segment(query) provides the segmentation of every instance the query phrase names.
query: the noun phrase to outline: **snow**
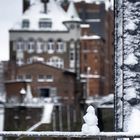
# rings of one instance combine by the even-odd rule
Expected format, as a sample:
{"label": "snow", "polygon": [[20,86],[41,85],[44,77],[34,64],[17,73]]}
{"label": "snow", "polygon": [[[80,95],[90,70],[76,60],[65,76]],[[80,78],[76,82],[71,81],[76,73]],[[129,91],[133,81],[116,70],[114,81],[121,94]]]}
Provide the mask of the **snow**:
{"label": "snow", "polygon": [[88,24],[81,24],[80,27],[83,28],[89,28],[91,26]]}
{"label": "snow", "polygon": [[119,138],[117,137],[121,138],[132,137],[130,138],[139,137],[140,139],[140,133],[128,132],[102,132],[98,134],[84,134],[81,132],[69,132],[53,131],[44,131],[36,132],[38,131],[33,132],[17,131],[2,131],[1,133],[0,131],[0,136],[7,136],[5,137],[11,136],[18,137],[22,136],[29,137],[50,137],[65,138],[93,138],[97,137],[98,138],[104,138],[102,137],[110,138],[112,137]]}
{"label": "snow", "polygon": [[[38,30],[55,31],[67,31],[67,29],[65,25],[62,23],[65,21],[69,21],[70,19],[70,18],[66,12],[62,9],[60,5],[58,5],[58,3],[53,0],[49,1],[49,3],[47,5],[47,13],[44,13],[43,10],[43,2],[42,4],[39,0],[35,0],[37,1],[34,1],[28,10],[26,11],[25,12],[19,21],[12,29],[16,30],[20,29],[21,30]],[[39,28],[39,21],[41,20],[45,20],[49,22],[52,22],[52,27],[43,28]],[[29,20],[30,24],[30,27],[28,28],[22,28],[22,22],[24,19],[27,20]]]}
{"label": "snow", "polygon": [[51,123],[51,117],[53,109],[54,104],[50,103],[45,103],[44,106],[41,120],[37,123],[28,129],[27,131],[32,131],[39,127],[41,124],[47,124]]}
{"label": "snow", "polygon": [[116,110],[115,111],[116,131],[127,131],[131,132],[132,129],[133,132],[137,129],[139,131],[138,125],[136,123],[136,119],[138,124],[139,123],[139,119],[137,118],[140,118],[139,111],[139,101],[137,102],[135,101],[139,100],[140,83],[139,76],[139,62],[140,64],[139,57],[139,38],[140,34],[139,29],[140,31],[139,24],[140,11],[138,7],[140,3],[140,2],[136,1],[133,2],[128,0],[122,1],[124,0],[117,0],[119,1],[114,1],[116,2],[115,21],[115,29],[116,39],[115,44],[116,42],[115,51],[116,74],[115,79],[115,106]]}
{"label": "snow", "polygon": [[67,13],[73,22],[74,21],[81,21],[81,19],[80,19],[76,9],[73,1],[71,1],[67,11]]}
{"label": "snow", "polygon": [[87,40],[96,39],[100,39],[101,37],[97,35],[91,35],[87,36],[89,35],[85,35],[79,38],[82,40]]}
{"label": "snow", "polygon": [[138,63],[138,58],[132,53],[130,53],[125,60],[124,63],[128,65],[134,65]]}
{"label": "snow", "polygon": [[136,108],[133,108],[132,112],[128,120],[128,132],[140,133],[140,123],[139,125],[140,119],[140,110]]}
{"label": "snow", "polygon": [[95,75],[91,74],[86,75],[88,74],[81,74],[80,77],[83,78],[100,78],[100,75],[97,75],[93,74]]}
{"label": "snow", "polygon": [[126,24],[126,29],[131,30],[135,30],[137,26],[136,25],[134,22],[135,21],[129,20]]}
{"label": "snow", "polygon": [[41,121],[43,123],[47,123],[45,124],[50,123],[51,123],[51,116],[53,109],[53,104],[51,103],[47,104],[45,104],[44,107],[43,113]]}
{"label": "snow", "polygon": [[137,96],[136,92],[135,87],[130,87],[126,89],[125,88],[125,92],[128,94],[124,95],[124,99],[128,101],[129,100],[133,98],[137,98]]}
{"label": "snow", "polygon": [[33,98],[31,90],[31,87],[28,83],[27,87],[26,96],[25,94],[24,102],[31,102]]}
{"label": "snow", "polygon": [[[80,2],[85,1],[87,3],[94,3],[98,5],[102,3],[105,3],[105,7],[107,11],[109,8],[113,9],[114,1],[113,0],[109,1],[111,0],[70,0],[68,1]],[[57,1],[61,1],[63,0],[59,0]]]}
{"label": "snow", "polygon": [[26,91],[23,87],[20,91],[20,94],[25,95],[26,93]]}

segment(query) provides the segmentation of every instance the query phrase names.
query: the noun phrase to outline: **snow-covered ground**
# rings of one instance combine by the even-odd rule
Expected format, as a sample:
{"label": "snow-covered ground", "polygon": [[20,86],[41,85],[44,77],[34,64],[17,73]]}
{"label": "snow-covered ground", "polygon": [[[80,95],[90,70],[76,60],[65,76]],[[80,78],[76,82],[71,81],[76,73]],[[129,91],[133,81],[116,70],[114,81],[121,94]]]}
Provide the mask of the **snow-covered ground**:
{"label": "snow-covered ground", "polygon": [[39,127],[41,124],[47,124],[51,123],[51,118],[53,110],[53,108],[54,104],[50,103],[45,103],[44,106],[41,120],[37,123],[27,130],[28,131],[32,131]]}

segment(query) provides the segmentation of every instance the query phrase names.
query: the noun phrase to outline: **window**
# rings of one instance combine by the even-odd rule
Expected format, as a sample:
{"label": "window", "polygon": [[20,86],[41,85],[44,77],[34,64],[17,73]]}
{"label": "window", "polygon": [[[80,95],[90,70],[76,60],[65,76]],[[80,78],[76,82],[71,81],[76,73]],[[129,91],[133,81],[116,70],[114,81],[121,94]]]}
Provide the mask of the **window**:
{"label": "window", "polygon": [[32,81],[32,76],[30,74],[26,74],[28,75],[25,75],[25,80],[29,82]]}
{"label": "window", "polygon": [[60,40],[58,40],[57,43],[57,52],[61,53],[65,51],[64,48],[64,42],[63,42]]}
{"label": "window", "polygon": [[47,64],[58,68],[64,68],[64,60],[56,56],[54,56],[50,58],[47,62]]}
{"label": "window", "polygon": [[48,19],[40,19],[39,23],[39,27],[42,28],[51,28],[52,26],[52,22]]}
{"label": "window", "polygon": [[72,51],[70,54],[70,60],[74,60],[74,53]]}
{"label": "window", "polygon": [[74,47],[75,47],[73,42],[72,44],[71,42],[70,47],[70,60],[74,60],[75,58],[75,52]]}
{"label": "window", "polygon": [[57,88],[53,87],[51,88],[51,92],[50,96],[52,97],[56,97],[57,95]]}
{"label": "window", "polygon": [[30,53],[33,53],[35,48],[35,42],[32,40],[31,39],[28,43],[28,47],[27,51]]}
{"label": "window", "polygon": [[53,76],[51,75],[46,75],[46,76],[41,74],[39,75],[38,76],[38,82],[53,82]]}
{"label": "window", "polygon": [[70,29],[74,29],[75,27],[74,23],[73,25],[72,23],[70,26]]}
{"label": "window", "polygon": [[43,75],[38,75],[38,82],[45,82],[45,76]]}
{"label": "window", "polygon": [[44,49],[44,45],[43,41],[39,41],[37,42],[36,51],[38,53],[42,53]]}
{"label": "window", "polygon": [[49,82],[53,82],[53,76],[51,75],[47,75],[46,77],[46,81]]}
{"label": "window", "polygon": [[17,80],[19,81],[23,80],[23,75],[17,75]]}
{"label": "window", "polygon": [[30,22],[29,24],[29,20],[23,20],[22,23],[22,28],[29,28]]}
{"label": "window", "polygon": [[70,45],[70,49],[69,56],[70,64],[69,64],[71,69],[74,69],[75,65],[75,43],[72,41]]}
{"label": "window", "polygon": [[18,40],[16,43],[16,50],[19,51],[23,51],[24,49],[24,44],[23,40]]}
{"label": "window", "polygon": [[50,88],[43,88],[39,89],[40,92],[40,96],[46,98],[50,97]]}
{"label": "window", "polygon": [[49,40],[47,45],[47,49],[48,53],[51,53],[49,54],[54,53],[54,44],[53,40]]}

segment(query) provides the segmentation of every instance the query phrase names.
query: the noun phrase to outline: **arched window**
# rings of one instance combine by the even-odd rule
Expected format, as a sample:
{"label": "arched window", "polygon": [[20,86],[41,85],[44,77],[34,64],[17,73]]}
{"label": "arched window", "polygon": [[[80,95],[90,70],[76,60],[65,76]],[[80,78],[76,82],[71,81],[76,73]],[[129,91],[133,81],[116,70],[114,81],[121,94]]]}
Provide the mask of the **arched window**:
{"label": "arched window", "polygon": [[27,52],[29,53],[33,53],[35,50],[35,41],[32,39],[28,39],[30,40],[26,43],[28,44],[27,47]]}
{"label": "arched window", "polygon": [[57,51],[58,53],[62,53],[65,52],[65,48],[64,43],[60,38],[57,42]]}
{"label": "arched window", "polygon": [[44,50],[44,44],[43,40],[39,39],[36,44],[36,52],[38,53],[42,53]]}
{"label": "arched window", "polygon": [[19,51],[23,51],[24,49],[24,40],[21,38],[17,40],[16,43],[16,50]]}
{"label": "arched window", "polygon": [[55,50],[54,46],[54,43],[52,39],[50,39],[47,44],[47,52],[51,54],[52,52],[53,54]]}
{"label": "arched window", "polygon": [[64,60],[56,56],[54,56],[50,58],[47,62],[47,64],[58,68],[64,68]]}

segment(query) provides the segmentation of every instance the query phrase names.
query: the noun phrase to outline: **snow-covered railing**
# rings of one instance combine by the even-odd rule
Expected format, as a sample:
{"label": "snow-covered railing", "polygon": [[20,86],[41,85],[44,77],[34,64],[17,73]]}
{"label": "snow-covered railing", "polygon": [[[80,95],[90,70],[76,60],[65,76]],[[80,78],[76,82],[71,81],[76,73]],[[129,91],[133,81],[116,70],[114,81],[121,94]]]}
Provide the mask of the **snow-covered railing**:
{"label": "snow-covered railing", "polygon": [[22,131],[1,131],[0,134],[0,136],[9,137],[42,137],[51,138],[49,137],[57,138],[55,137],[60,138],[95,138],[99,139],[106,138],[128,138],[132,140],[132,139],[136,138],[140,138],[140,133],[136,133],[124,132],[100,132],[99,134],[93,135],[89,134],[85,134],[82,132],[68,132],[52,131],[41,131],[37,132],[37,131],[32,132]]}
{"label": "snow-covered railing", "polygon": [[[17,137],[17,140],[19,140],[23,138],[24,137],[35,137],[56,138],[80,138],[78,139],[85,138],[92,138],[100,140],[109,139],[109,138],[113,139],[122,138],[127,138],[131,140],[136,139],[134,138],[139,138],[140,140],[140,131],[134,132],[100,132],[99,128],[98,127],[98,119],[96,115],[95,110],[93,106],[89,106],[87,109],[86,113],[83,117],[84,121],[84,123],[82,126],[81,131],[77,132],[52,131],[31,131],[36,129],[31,129],[27,131],[0,131],[0,137]],[[42,121],[44,124],[48,122],[47,120],[48,120],[46,116],[44,114],[43,117],[39,123],[39,125]],[[44,109],[46,110],[45,107]],[[37,124],[38,126],[38,123]]]}

